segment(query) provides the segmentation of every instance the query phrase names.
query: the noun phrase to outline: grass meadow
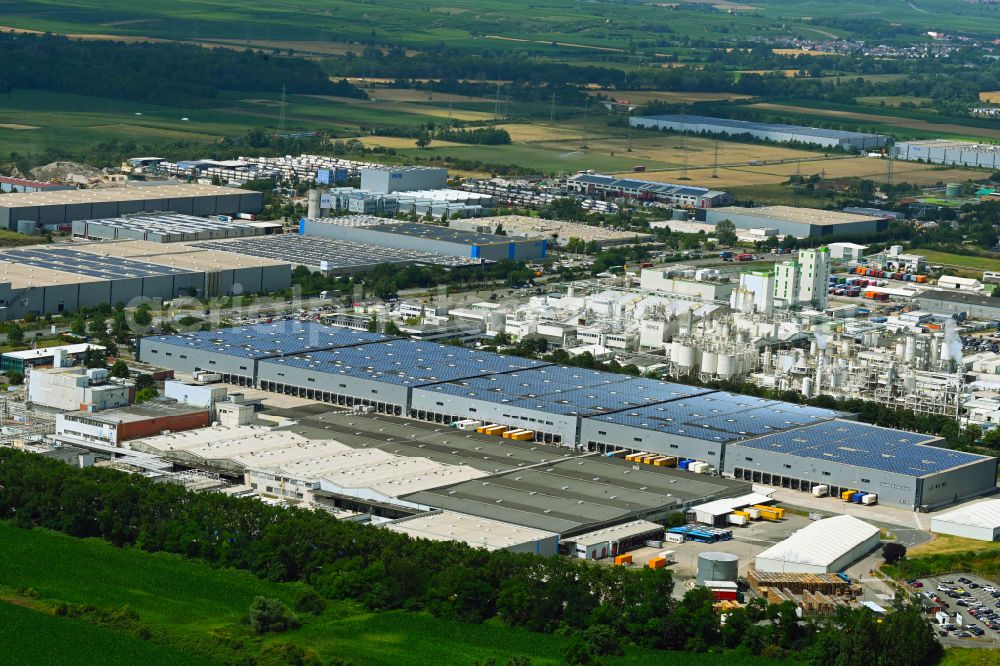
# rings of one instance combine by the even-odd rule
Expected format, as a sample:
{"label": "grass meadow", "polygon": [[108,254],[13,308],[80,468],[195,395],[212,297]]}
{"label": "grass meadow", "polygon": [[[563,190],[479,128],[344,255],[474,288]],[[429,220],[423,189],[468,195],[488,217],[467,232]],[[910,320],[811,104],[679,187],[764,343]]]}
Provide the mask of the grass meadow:
{"label": "grass meadow", "polygon": [[[289,643],[317,653],[324,662],[337,657],[361,666],[405,663],[413,666],[452,664],[467,666],[493,656],[501,664],[517,654],[529,656],[534,666],[560,665],[570,639],[509,628],[496,621],[474,626],[401,611],[371,613],[350,602],[332,602],[321,616],[304,615],[301,628],[283,634],[260,637],[251,634],[241,621],[255,595],[278,598],[291,605],[303,585],[266,582],[239,570],[219,569],[174,555],[148,553],[134,549],[118,549],[100,540],[82,540],[43,530],[23,530],[0,522],[0,540],[5,546],[0,566],[0,663],[75,664],[48,656],[78,652],[94,663],[94,654],[109,655],[104,663],[192,664],[232,662],[238,657],[256,656],[270,643]],[[682,666],[765,666],[778,663],[766,659],[717,654],[699,655],[630,648],[623,657],[608,659],[609,666]],[[148,639],[52,615],[57,603],[91,604],[100,609],[116,609],[126,605],[138,614],[138,624],[148,631]],[[24,660],[39,635],[47,637],[35,660]],[[123,651],[136,655],[123,660],[114,658]]]}

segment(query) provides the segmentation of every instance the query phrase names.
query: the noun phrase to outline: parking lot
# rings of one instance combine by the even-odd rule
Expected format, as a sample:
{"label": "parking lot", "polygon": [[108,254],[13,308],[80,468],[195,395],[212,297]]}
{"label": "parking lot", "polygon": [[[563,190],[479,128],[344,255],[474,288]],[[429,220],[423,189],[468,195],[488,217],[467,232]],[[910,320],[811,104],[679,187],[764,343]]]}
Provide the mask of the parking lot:
{"label": "parking lot", "polygon": [[911,589],[925,598],[936,598],[941,600],[943,611],[950,616],[949,624],[942,625],[933,617],[931,624],[940,641],[946,646],[995,648],[1000,646],[1000,586],[970,574],[954,574],[920,579],[911,583]]}

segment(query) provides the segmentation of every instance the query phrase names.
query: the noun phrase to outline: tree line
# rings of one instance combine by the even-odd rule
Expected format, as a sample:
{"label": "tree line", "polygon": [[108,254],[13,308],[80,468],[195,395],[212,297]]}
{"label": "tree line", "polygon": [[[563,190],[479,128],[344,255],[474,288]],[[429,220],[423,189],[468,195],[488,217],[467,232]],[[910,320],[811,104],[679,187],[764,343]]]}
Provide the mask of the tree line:
{"label": "tree line", "polygon": [[512,627],[580,636],[581,645],[572,663],[591,663],[595,654],[613,652],[626,642],[657,649],[693,651],[736,649],[771,656],[795,655],[817,666],[867,666],[872,663],[911,666],[935,664],[942,653],[918,607],[901,604],[878,624],[867,610],[842,610],[835,618],[798,620],[793,604],[768,605],[759,601],[729,613],[723,625],[706,588],[694,588],[679,600],[672,597],[674,583],[670,571],[592,565],[569,559],[480,549],[460,543],[423,540],[353,522],[338,521],[326,512],[270,506],[255,499],[188,491],[180,486],[104,468],[81,469],[15,449],[0,449],[0,517],[22,528],[44,527],[74,536],[102,538],[119,547],[135,547],[150,552],[169,552],[223,566],[246,570],[269,581],[304,581],[326,598],[355,600],[372,610],[405,609],[463,622],[478,623],[495,618]]}
{"label": "tree line", "polygon": [[9,91],[16,88],[45,90],[180,107],[206,107],[217,103],[220,91],[233,90],[280,91],[284,85],[289,93],[338,95],[365,99],[367,94],[345,81],[334,84],[317,64],[301,58],[279,57],[260,51],[219,48],[209,49],[197,46],[167,43],[127,43],[111,41],[75,40],[53,35],[2,33],[0,39],[0,91]]}

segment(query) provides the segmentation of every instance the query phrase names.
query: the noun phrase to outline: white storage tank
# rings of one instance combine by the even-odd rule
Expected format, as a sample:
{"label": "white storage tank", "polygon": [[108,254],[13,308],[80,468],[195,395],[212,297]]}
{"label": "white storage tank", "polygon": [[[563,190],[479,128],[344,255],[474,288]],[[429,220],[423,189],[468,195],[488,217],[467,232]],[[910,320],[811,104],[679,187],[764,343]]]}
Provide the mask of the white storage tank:
{"label": "white storage tank", "polygon": [[701,364],[701,372],[714,375],[718,369],[718,363],[719,355],[714,352],[705,351],[702,355]]}
{"label": "white storage tank", "polygon": [[737,374],[737,360],[734,354],[723,353],[718,355],[717,370],[717,374],[723,378],[731,378]]}
{"label": "white storage tank", "polygon": [[738,556],[730,553],[711,551],[698,554],[697,584],[702,587],[706,581],[726,581],[733,582],[737,581],[739,560]]}

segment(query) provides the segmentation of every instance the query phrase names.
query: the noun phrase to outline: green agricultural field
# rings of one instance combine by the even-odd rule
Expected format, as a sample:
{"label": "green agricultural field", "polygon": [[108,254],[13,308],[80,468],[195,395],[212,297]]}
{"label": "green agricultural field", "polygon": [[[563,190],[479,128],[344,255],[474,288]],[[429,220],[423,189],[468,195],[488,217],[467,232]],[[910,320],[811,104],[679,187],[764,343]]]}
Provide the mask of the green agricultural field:
{"label": "green agricultural field", "polygon": [[[23,530],[0,522],[0,543],[4,544],[0,570],[0,663],[62,664],[75,662],[11,659],[42,631],[51,636],[44,648],[56,654],[82,649],[88,635],[107,649],[85,654],[116,655],[114,644],[126,647],[137,641],[130,634],[101,630],[80,621],[39,614],[34,622],[6,620],[19,614],[3,604],[10,601],[49,611],[58,603],[91,604],[102,609],[116,609],[126,605],[137,613],[139,626],[149,630],[148,657],[136,647],[137,659],[104,659],[104,663],[220,663],[258,654],[268,644],[288,643],[316,652],[325,663],[335,656],[361,666],[404,663],[415,666],[466,665],[494,656],[500,664],[517,655],[529,655],[535,666],[560,665],[569,639],[508,628],[498,622],[470,625],[402,611],[370,613],[349,602],[333,602],[321,616],[303,615],[300,629],[262,638],[251,635],[241,621],[255,595],[281,599],[290,605],[304,585],[265,582],[239,570],[219,569],[174,555],[148,553],[134,549],[118,549],[102,541],[78,539],[43,530]],[[648,666],[742,666],[793,665],[759,658],[717,654],[696,655],[630,648],[623,657],[608,660],[609,666]],[[26,596],[16,591],[29,588],[35,592]]]}
{"label": "green agricultural field", "polygon": [[[323,3],[295,0],[278,3],[261,3],[254,0],[234,0],[224,4],[195,0],[176,2],[155,0],[139,3],[108,3],[104,0],[21,0],[5,4],[3,23],[14,28],[88,35],[143,36],[170,40],[203,41],[231,40],[234,45],[255,44],[287,49],[305,43],[390,41],[414,48],[432,48],[441,43],[458,48],[481,49],[483,36],[507,37],[509,42],[489,46],[498,50],[531,48],[535,50],[597,52],[594,48],[628,50],[630,39],[648,39],[650,23],[668,24],[673,32],[701,38],[763,31],[814,38],[849,36],[846,30],[817,24],[813,19],[855,17],[885,20],[924,30],[959,30],[993,35],[1000,25],[1000,16],[986,3],[956,3],[945,0],[894,1],[874,4],[860,0],[831,3],[818,0],[762,0],[749,3],[701,3],[673,8],[666,5],[631,3],[625,12],[618,3],[581,3],[574,0],[451,0],[445,3],[402,3],[391,0],[334,0]],[[730,5],[738,10],[729,15]]]}
{"label": "green agricultural field", "polygon": [[625,143],[623,138],[621,150],[612,155],[608,152],[599,152],[572,145],[550,147],[526,144],[515,144],[496,146],[457,146],[437,147],[432,143],[428,149],[405,149],[397,152],[407,156],[434,157],[451,157],[457,159],[482,161],[491,164],[513,164],[535,169],[542,173],[571,173],[581,170],[591,169],[601,172],[615,172],[630,171],[638,162],[646,165],[649,170],[664,168],[678,168],[678,164],[644,160],[629,156],[625,149]]}
{"label": "green agricultural field", "polygon": [[1000,256],[994,257],[990,257],[968,256],[918,248],[915,248],[910,251],[925,256],[930,264],[939,264],[947,267],[954,267],[981,270],[1000,271]]}
{"label": "green agricultural field", "polygon": [[175,650],[167,646],[143,641],[126,633],[84,623],[0,601],[0,662],[8,664],[20,664],[72,666],[92,666],[96,663],[114,664],[141,663],[147,666],[175,666],[182,663],[197,666],[213,664],[210,660]]}

